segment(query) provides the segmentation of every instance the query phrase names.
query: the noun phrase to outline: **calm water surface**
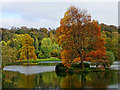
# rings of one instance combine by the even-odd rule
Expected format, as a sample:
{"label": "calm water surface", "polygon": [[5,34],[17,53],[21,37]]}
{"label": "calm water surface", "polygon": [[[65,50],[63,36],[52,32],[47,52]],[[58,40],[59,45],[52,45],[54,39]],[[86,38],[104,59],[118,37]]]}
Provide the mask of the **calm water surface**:
{"label": "calm water surface", "polygon": [[26,75],[34,74],[39,73],[51,71],[54,71],[55,70],[55,66],[7,66],[2,69],[5,71],[14,71],[22,73]]}
{"label": "calm water surface", "polygon": [[8,66],[3,69],[3,81],[2,88],[118,88],[118,77],[120,74],[118,71],[114,71],[100,72],[93,72],[77,74],[61,74],[57,73],[54,71],[55,67],[53,66],[20,66]]}

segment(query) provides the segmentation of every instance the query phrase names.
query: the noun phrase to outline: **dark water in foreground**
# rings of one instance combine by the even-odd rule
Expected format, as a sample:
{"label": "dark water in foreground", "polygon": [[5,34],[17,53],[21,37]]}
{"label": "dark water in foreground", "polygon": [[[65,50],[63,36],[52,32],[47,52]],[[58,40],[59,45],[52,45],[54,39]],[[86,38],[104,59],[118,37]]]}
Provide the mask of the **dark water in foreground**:
{"label": "dark water in foreground", "polygon": [[[3,76],[2,80],[3,80],[2,84],[2,88],[118,88],[118,75],[120,75],[120,73],[117,72],[119,71],[115,71],[99,72],[91,72],[87,73],[75,74],[69,75],[71,74],[66,74],[62,76],[54,71],[46,72],[44,72],[25,74],[19,72],[11,71],[3,71]],[[49,67],[45,68],[48,69],[49,69]]]}

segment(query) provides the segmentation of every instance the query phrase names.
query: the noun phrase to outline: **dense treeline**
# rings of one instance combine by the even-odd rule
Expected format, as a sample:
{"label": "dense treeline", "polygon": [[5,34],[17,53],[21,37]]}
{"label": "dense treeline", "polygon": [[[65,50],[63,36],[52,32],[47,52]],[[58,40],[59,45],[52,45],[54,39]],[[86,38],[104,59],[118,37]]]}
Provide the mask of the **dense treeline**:
{"label": "dense treeline", "polygon": [[109,25],[109,26],[102,23],[101,25],[100,23],[102,34],[102,35],[105,39],[106,42],[105,47],[106,45],[106,50],[110,52],[107,53],[112,52],[114,55],[116,60],[118,60],[119,56],[118,53],[119,55],[119,48],[118,48],[120,44],[120,33],[117,31],[119,31],[119,27],[118,29],[117,27],[113,25]]}
{"label": "dense treeline", "polygon": [[[18,52],[22,47],[23,46],[22,43],[25,38],[24,35],[28,35],[33,39],[33,43],[32,44],[35,50],[34,51],[36,58],[40,59],[43,58],[56,57],[60,58],[61,53],[62,49],[62,46],[60,46],[57,44],[56,29],[54,29],[48,28],[50,29],[44,28],[39,28],[41,29],[33,28],[28,28],[24,26],[24,27],[19,28],[15,27],[10,28],[12,29],[0,28],[0,36],[1,34],[0,41],[1,41],[0,43],[2,46],[2,58],[3,64],[10,63],[12,61],[21,59],[20,58],[20,53]],[[101,29],[102,37],[104,37],[106,42],[105,44],[107,52],[107,53],[110,57],[111,62],[115,61],[113,60],[118,60],[118,56],[119,49],[118,51],[118,46],[120,46],[120,33],[118,33],[119,28],[113,25],[108,25],[101,23],[103,24],[100,24]]]}
{"label": "dense treeline", "polygon": [[120,27],[119,27],[112,25],[107,25],[103,23],[100,24],[100,25],[102,33],[102,36],[105,38],[106,44],[105,44],[107,52],[109,55],[110,56],[112,57],[110,58],[114,57],[114,60],[119,60],[120,58],[120,47],[119,49],[120,45]]}
{"label": "dense treeline", "polygon": [[[60,52],[61,48],[59,46],[56,42],[56,36],[55,38],[56,32],[56,30],[54,29],[50,29],[49,27],[49,31],[47,28],[39,28],[41,29],[31,28],[24,27],[18,28],[12,27],[10,30],[5,28],[1,28],[0,31],[0,33],[2,37],[0,38],[1,42],[0,42],[2,45],[2,57],[3,63],[8,63],[15,60],[19,60],[21,56],[18,52],[22,47],[23,46],[22,43],[27,37],[25,37],[25,35],[29,35],[28,37],[30,36],[33,40],[33,45],[35,50],[34,51],[34,52],[39,59],[42,58],[48,58],[52,56],[60,58]],[[24,58],[24,55],[23,56]]]}

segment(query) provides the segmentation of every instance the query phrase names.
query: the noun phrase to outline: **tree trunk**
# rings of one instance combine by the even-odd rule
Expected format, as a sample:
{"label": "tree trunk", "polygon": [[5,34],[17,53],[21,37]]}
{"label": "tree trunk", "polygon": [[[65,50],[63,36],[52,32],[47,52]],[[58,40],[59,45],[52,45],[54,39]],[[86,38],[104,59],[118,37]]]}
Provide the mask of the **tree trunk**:
{"label": "tree trunk", "polygon": [[84,69],[84,65],[83,56],[82,50],[80,51],[81,63],[82,69]]}
{"label": "tree trunk", "polygon": [[84,66],[84,62],[83,57],[84,59],[83,51],[84,43],[84,39],[82,39],[82,43],[81,47],[82,45],[81,50],[81,59],[82,69],[86,68]]}
{"label": "tree trunk", "polygon": [[84,69],[84,66],[83,55],[81,55],[81,61],[82,69]]}

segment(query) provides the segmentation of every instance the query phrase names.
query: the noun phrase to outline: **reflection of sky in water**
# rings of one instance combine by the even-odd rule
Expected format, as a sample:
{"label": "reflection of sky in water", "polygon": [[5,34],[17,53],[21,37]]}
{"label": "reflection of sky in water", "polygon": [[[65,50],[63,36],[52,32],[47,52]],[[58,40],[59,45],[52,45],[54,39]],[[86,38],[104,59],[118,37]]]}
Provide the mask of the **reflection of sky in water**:
{"label": "reflection of sky in water", "polygon": [[3,70],[10,71],[17,71],[26,75],[34,74],[44,72],[54,71],[55,70],[55,66],[5,66],[7,67],[3,68]]}
{"label": "reflection of sky in water", "polygon": [[118,85],[118,83],[114,85],[110,85],[106,88],[119,88]]}

